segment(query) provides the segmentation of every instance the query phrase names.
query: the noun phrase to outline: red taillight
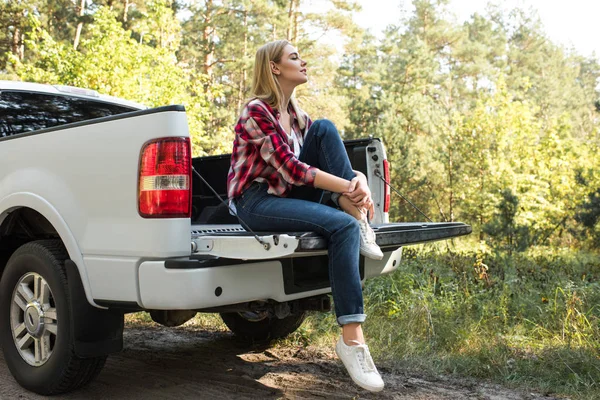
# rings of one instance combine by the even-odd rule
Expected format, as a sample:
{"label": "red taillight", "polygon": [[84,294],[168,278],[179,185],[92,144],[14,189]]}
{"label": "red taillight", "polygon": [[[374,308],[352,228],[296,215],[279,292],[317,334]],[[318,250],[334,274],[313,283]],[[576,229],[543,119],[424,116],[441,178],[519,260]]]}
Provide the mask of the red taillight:
{"label": "red taillight", "polygon": [[191,214],[191,186],[192,176],[190,139],[186,138],[169,137],[155,140],[145,144],[141,151],[138,186],[138,209],[141,216],[147,218],[189,218]]}
{"label": "red taillight", "polygon": [[[384,213],[388,213],[389,212],[390,202],[390,188],[388,184],[384,184]],[[384,178],[386,182],[390,182],[390,172],[389,163],[386,158],[383,160]]]}

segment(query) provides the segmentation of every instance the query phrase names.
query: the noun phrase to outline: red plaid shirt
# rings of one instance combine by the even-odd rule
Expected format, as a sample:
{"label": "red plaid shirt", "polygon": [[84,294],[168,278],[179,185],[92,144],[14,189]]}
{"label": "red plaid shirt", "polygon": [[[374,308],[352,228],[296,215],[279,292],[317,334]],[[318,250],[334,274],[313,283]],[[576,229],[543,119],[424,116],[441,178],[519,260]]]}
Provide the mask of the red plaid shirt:
{"label": "red plaid shirt", "polygon": [[[303,185],[314,186],[314,181],[317,169],[302,162],[296,158],[292,149],[293,144],[277,119],[279,112],[274,110],[261,100],[256,99],[250,102],[245,106],[235,127],[235,136],[228,179],[228,198],[233,199],[239,196],[255,181],[268,183],[268,193],[282,197],[287,197],[293,185],[299,186]],[[289,112],[293,119],[292,134],[296,135],[301,146],[306,133],[311,124],[311,120],[306,116],[306,126],[302,134],[298,122],[298,118],[290,104]]]}

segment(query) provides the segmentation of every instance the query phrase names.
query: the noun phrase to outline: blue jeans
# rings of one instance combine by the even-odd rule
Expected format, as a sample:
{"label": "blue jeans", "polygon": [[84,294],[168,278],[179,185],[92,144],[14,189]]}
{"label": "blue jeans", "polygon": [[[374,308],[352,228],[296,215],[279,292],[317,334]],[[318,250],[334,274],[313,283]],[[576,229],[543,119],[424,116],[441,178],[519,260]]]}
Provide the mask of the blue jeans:
{"label": "blue jeans", "polygon": [[[310,231],[317,232],[328,240],[328,265],[330,282],[337,320],[340,325],[351,323],[362,323],[365,319],[361,282],[359,272],[360,229],[356,219],[342,211],[319,203],[323,193],[321,189],[303,186],[293,188],[289,197],[279,197],[267,193],[268,184],[255,182],[240,196],[234,200],[238,215],[252,230],[281,232],[292,231]],[[332,174],[349,180],[355,177],[342,141],[335,126],[328,120],[318,120],[313,123],[306,135],[299,160]]]}

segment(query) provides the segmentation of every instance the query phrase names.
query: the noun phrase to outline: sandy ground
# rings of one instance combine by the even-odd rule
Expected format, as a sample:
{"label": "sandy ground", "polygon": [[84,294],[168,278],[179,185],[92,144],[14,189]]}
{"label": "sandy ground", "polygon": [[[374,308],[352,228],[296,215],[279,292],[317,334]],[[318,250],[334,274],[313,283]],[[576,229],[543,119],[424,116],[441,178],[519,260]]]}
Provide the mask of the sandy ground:
{"label": "sandy ground", "polygon": [[[229,333],[202,331],[186,328],[165,328],[158,326],[128,326],[125,331],[125,347],[123,352],[110,356],[100,376],[86,387],[70,394],[52,397],[52,399],[128,399],[279,399],[436,399],[547,400],[555,398],[524,391],[518,391],[480,382],[463,381],[441,377],[435,379],[420,377],[408,371],[394,372],[380,365],[386,386],[382,393],[372,394],[355,386],[332,351],[312,348],[280,347],[275,349],[242,347]],[[13,399],[36,400],[46,398],[24,390],[13,380],[2,358],[0,360],[0,399]]]}

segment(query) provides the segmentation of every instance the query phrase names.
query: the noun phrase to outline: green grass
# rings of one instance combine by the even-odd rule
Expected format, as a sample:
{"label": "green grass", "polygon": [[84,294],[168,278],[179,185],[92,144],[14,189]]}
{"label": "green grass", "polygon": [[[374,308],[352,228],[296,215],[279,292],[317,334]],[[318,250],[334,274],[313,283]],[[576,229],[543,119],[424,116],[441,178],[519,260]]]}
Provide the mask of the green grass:
{"label": "green grass", "polygon": [[[542,392],[569,396],[574,399],[600,398],[600,259],[597,255],[541,248],[509,256],[493,253],[483,248],[473,251],[450,251],[432,246],[406,249],[399,271],[391,275],[370,280],[365,287],[365,305],[368,319],[364,327],[373,354],[379,361],[395,367],[435,374],[453,374],[458,377],[469,377],[489,380],[509,386],[523,387]],[[304,331],[293,334],[290,340],[301,338],[303,342],[331,343],[332,336],[339,334],[332,315],[314,315],[303,326]]]}

